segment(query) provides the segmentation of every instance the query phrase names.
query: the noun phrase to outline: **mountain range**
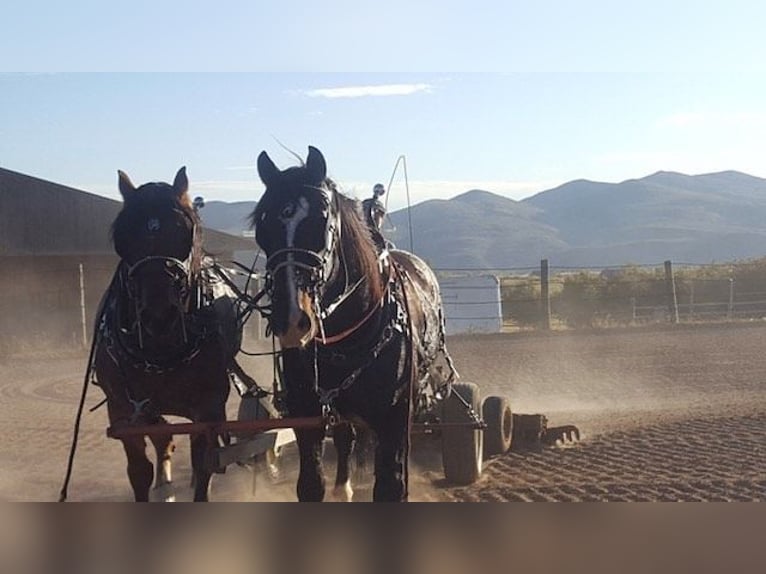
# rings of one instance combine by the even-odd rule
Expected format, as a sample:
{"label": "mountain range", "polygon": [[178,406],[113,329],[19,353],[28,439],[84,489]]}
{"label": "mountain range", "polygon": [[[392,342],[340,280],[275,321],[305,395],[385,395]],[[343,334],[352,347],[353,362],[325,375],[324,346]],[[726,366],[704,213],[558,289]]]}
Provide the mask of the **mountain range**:
{"label": "mountain range", "polygon": [[[583,180],[576,180],[518,201],[483,190],[474,189],[448,200],[429,200],[405,209],[390,213],[383,233],[400,248],[414,250],[436,268],[502,269],[539,266],[540,259],[549,259],[553,267],[610,266],[628,264],[657,264],[669,259],[676,262],[701,264],[766,256],[766,180],[735,171],[696,175],[662,171],[645,177],[613,184]],[[210,201],[202,211],[203,221],[211,228],[239,235],[247,228],[246,220],[256,202],[229,203]],[[413,230],[412,245],[409,232],[410,217]]]}

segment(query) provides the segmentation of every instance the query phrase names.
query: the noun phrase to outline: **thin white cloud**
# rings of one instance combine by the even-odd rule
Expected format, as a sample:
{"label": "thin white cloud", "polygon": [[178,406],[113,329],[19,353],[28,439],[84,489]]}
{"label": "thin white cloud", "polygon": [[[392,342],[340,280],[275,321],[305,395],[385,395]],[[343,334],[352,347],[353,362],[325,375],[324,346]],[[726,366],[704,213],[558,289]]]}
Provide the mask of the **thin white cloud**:
{"label": "thin white cloud", "polygon": [[322,88],[305,91],[305,94],[311,97],[318,97],[334,99],[339,98],[349,98],[391,96],[398,96],[409,95],[421,92],[430,92],[432,88],[431,84],[419,83],[413,84],[389,84],[383,85],[351,86],[332,88]]}

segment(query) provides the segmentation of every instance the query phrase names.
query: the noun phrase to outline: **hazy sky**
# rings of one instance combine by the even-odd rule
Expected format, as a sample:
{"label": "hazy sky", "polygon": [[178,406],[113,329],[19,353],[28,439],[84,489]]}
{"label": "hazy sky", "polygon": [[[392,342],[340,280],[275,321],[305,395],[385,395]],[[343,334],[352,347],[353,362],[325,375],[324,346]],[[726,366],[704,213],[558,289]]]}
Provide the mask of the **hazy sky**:
{"label": "hazy sky", "polygon": [[[73,0],[65,5],[29,2],[3,9],[8,25],[0,41],[0,166],[116,198],[116,170],[125,170],[136,183],[171,179],[180,165],[187,165],[193,193],[226,201],[257,199],[263,191],[253,165],[264,148],[281,168],[296,163],[278,142],[304,156],[309,144],[323,150],[332,176],[352,195],[366,196],[376,181],[388,182],[398,156],[406,156],[412,201],[449,197],[475,187],[519,199],[576,178],[615,182],[667,169],[692,174],[734,169],[766,178],[766,78],[761,41],[766,4],[731,0],[716,8],[689,2],[644,2],[640,6],[598,1],[531,3],[388,2],[372,12],[355,3],[330,0],[320,5],[298,0],[287,5],[257,2],[107,3]],[[401,170],[392,186],[389,208],[403,207],[406,200]],[[163,70],[221,70],[215,73],[168,73]],[[421,72],[417,70],[484,70],[479,72]],[[314,70],[381,70],[376,72],[331,72]],[[84,70],[107,70],[103,73],[70,73]]]}

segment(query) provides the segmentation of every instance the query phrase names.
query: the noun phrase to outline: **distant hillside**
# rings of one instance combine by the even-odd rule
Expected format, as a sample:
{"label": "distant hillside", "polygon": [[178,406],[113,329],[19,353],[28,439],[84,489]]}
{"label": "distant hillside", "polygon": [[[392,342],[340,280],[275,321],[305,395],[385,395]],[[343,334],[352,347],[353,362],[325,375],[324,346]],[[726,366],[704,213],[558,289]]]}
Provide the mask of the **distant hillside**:
{"label": "distant hillside", "polygon": [[728,172],[691,176],[670,172],[659,172],[644,178],[613,184],[579,181],[571,182],[528,198],[523,202],[541,209],[539,220],[556,228],[570,248],[556,255],[573,265],[634,263],[655,263],[660,258],[699,263],[762,256],[766,251],[766,180],[735,172]]}
{"label": "distant hillside", "polygon": [[[480,268],[498,266],[512,266],[540,259],[550,253],[566,248],[566,244],[558,237],[558,231],[544,222],[538,221],[539,212],[537,208],[481,190],[473,190],[449,200],[430,200],[414,206],[411,211],[414,234],[413,250],[424,257],[435,267],[463,267]],[[390,219],[396,229],[384,229],[387,236],[399,247],[409,249],[410,243],[407,210],[401,210],[391,214]]]}
{"label": "distant hillside", "polygon": [[[411,213],[414,235],[414,250],[437,268],[500,268],[537,266],[542,258],[550,259],[552,265],[565,266],[659,263],[668,258],[678,262],[705,263],[766,256],[766,180],[734,171],[692,176],[671,172],[659,172],[646,177],[614,184],[576,180],[518,202],[483,190],[472,190],[449,200],[431,200],[413,206]],[[207,226],[240,235],[256,202],[233,203],[210,202],[201,213]],[[386,235],[402,248],[409,249],[410,242],[407,210],[392,212],[385,228]]]}

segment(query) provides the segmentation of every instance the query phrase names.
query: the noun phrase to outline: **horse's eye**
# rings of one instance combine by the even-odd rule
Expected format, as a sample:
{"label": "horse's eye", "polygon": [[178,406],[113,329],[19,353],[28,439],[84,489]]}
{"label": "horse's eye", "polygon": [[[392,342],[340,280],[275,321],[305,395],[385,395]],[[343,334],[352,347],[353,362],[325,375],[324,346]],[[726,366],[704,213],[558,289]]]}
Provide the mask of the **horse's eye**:
{"label": "horse's eye", "polygon": [[282,210],[279,216],[283,219],[288,219],[294,216],[296,211],[296,204],[291,202],[285,205]]}

